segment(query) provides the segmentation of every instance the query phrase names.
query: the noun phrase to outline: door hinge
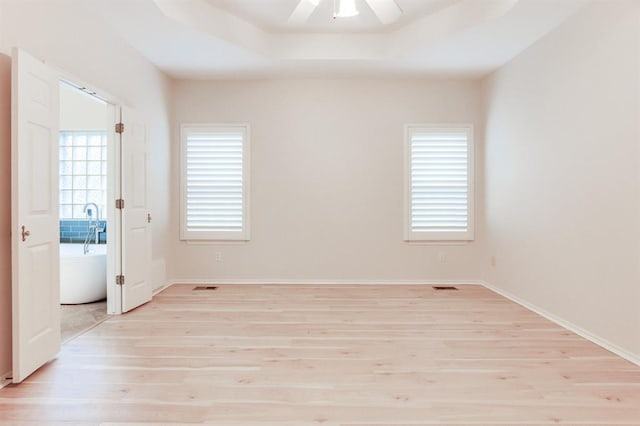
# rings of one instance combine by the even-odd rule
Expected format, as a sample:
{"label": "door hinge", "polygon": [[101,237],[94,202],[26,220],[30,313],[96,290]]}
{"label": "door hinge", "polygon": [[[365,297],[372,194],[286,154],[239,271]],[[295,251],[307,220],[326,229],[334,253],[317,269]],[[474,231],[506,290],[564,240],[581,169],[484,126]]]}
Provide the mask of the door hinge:
{"label": "door hinge", "polygon": [[124,275],[116,275],[116,284],[119,285],[124,285],[125,282]]}
{"label": "door hinge", "polygon": [[115,201],[115,208],[118,209],[124,209],[124,200],[122,199],[118,199],[116,200]]}
{"label": "door hinge", "polygon": [[124,123],[120,122],[115,124],[115,132],[121,134],[124,132]]}

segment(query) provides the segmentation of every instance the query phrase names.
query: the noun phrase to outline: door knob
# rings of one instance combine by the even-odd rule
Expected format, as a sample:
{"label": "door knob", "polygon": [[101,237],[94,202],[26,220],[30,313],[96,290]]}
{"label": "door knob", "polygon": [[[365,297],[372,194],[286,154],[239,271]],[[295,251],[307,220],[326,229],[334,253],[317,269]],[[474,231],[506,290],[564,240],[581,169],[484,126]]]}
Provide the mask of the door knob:
{"label": "door knob", "polygon": [[26,241],[26,238],[30,236],[30,231],[25,228],[27,227],[23,226],[21,227],[22,231],[22,234],[21,232],[22,237],[22,241]]}

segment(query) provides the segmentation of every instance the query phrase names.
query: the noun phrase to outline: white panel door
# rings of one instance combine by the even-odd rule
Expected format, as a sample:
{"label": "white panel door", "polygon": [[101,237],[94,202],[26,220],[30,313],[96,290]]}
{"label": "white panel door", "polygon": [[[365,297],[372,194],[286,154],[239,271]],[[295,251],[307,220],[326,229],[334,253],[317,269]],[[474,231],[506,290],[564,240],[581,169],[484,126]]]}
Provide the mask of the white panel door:
{"label": "white panel door", "polygon": [[60,348],[59,257],[58,155],[59,97],[59,76],[49,67],[19,49],[14,49],[12,61],[12,280],[13,383],[19,383],[41,366],[56,356]]}
{"label": "white panel door", "polygon": [[124,277],[124,283],[122,287],[122,307],[123,313],[129,311],[150,300],[152,296],[151,269],[151,217],[149,208],[148,189],[148,149],[145,124],[138,117],[135,110],[127,108],[122,108],[122,122],[124,126],[124,131],[121,136],[122,168],[122,198],[124,202],[124,208],[122,212],[122,273]]}

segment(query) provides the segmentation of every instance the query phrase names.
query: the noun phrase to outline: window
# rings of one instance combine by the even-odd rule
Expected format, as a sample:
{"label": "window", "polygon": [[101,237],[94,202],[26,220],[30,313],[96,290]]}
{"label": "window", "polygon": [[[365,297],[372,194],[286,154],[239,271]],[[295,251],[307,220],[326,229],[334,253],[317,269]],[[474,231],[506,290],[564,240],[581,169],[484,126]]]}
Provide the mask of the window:
{"label": "window", "polygon": [[186,240],[249,240],[248,206],[249,182],[249,125],[183,125],[181,139],[182,171],[181,239]]}
{"label": "window", "polygon": [[447,241],[474,240],[473,208],[474,203],[473,144],[473,125],[408,125],[405,134],[406,143],[405,212],[405,241]]}
{"label": "window", "polygon": [[86,203],[91,202],[96,203],[101,212],[105,213],[106,197],[107,138],[106,132],[94,131],[60,131],[60,174],[60,219],[86,219],[87,214],[82,211]]}

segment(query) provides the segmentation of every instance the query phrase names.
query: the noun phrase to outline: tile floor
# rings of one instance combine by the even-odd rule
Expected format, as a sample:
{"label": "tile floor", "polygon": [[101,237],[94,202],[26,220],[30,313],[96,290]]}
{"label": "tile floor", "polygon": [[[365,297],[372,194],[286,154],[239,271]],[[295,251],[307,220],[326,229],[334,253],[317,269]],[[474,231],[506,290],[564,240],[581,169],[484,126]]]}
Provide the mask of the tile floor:
{"label": "tile floor", "polygon": [[61,335],[63,343],[107,319],[109,316],[107,313],[106,300],[98,302],[74,305],[61,305]]}

